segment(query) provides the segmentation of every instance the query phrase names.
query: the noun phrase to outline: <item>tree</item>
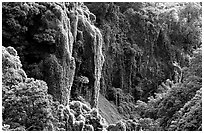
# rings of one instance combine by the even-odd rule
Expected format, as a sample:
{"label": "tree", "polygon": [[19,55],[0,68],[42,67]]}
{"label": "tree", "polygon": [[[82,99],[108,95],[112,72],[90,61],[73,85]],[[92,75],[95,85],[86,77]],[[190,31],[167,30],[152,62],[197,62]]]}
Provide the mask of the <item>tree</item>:
{"label": "tree", "polygon": [[187,131],[202,131],[202,87],[201,89],[197,91],[195,96],[189,101],[176,113],[175,114],[175,120],[171,122],[170,129],[168,130]]}
{"label": "tree", "polygon": [[[160,123],[160,126],[163,127],[163,130],[171,130],[172,126],[171,123],[176,119],[177,115],[176,115],[178,111],[185,107],[186,108],[190,107],[188,106],[192,106],[192,110],[191,111],[187,111],[189,115],[193,115],[188,117],[185,113],[183,114],[182,119],[189,120],[193,118],[191,117],[198,114],[194,114],[197,110],[199,114],[199,112],[201,109],[200,105],[201,105],[199,100],[198,101],[196,105],[192,105],[192,102],[195,101],[193,97],[199,98],[200,92],[201,91],[197,91],[202,87],[202,77],[201,73],[202,67],[202,63],[201,56],[202,58],[201,49],[198,49],[193,52],[194,53],[192,59],[191,57],[190,65],[188,68],[184,69],[183,79],[181,83],[177,83],[172,85],[172,87],[167,87],[170,89],[159,89],[163,91],[156,94],[155,99],[154,97],[150,97],[147,105],[146,116],[151,118],[158,119]],[[193,125],[186,125],[182,122],[181,123],[181,127],[175,130],[201,130],[198,128],[200,127],[195,127]],[[181,116],[177,121],[182,121]],[[157,115],[152,115],[157,112]],[[200,121],[200,120],[196,118],[196,120]],[[197,126],[200,124],[196,125]]]}
{"label": "tree", "polygon": [[56,112],[55,106],[58,104],[52,101],[52,96],[47,93],[47,89],[48,89],[47,85],[44,81],[36,80],[32,78],[27,78],[26,73],[22,70],[22,66],[16,51],[14,48],[10,47],[6,48],[2,46],[2,66],[3,70],[2,81],[2,103],[3,109],[2,114],[3,120],[3,124],[10,125],[9,130],[46,130],[46,128],[50,127],[54,128],[48,130],[54,130],[57,126],[56,124],[57,118],[54,117]]}

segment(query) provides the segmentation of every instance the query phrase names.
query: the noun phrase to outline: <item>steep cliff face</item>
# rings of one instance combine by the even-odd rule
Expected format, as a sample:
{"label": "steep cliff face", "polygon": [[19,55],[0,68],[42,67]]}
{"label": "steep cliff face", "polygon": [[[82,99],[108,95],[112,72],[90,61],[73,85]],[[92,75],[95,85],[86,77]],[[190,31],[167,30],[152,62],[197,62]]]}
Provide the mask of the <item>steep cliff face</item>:
{"label": "steep cliff face", "polygon": [[75,61],[72,55],[74,39],[74,34],[71,27],[71,20],[68,18],[67,13],[66,7],[64,4],[60,5],[54,4],[53,7],[46,11],[44,20],[46,23],[45,22],[45,27],[54,30],[56,35],[54,52],[52,53],[48,53],[48,54],[45,58],[43,63],[44,71],[44,79],[48,84],[49,88],[49,92],[58,100],[64,105],[67,105],[69,102],[70,93],[73,81],[75,69]]}
{"label": "steep cliff face", "polygon": [[[103,41],[102,36],[98,28],[96,28],[93,24],[93,23],[95,20],[95,16],[89,12],[89,11],[85,6],[84,12],[82,8],[82,7],[77,9],[79,10],[78,13],[79,13],[78,18],[79,23],[78,24],[79,29],[78,33],[79,33],[77,37],[80,38],[76,40],[76,43],[82,43],[82,52],[81,56],[80,54],[76,52],[75,54],[79,56],[75,58],[80,58],[83,60],[78,68],[79,71],[78,71],[77,75],[80,75],[87,76],[89,80],[89,88],[91,91],[93,97],[91,99],[91,106],[93,107],[97,107],[97,103],[99,95],[100,85],[100,81],[102,68],[104,60],[104,58],[102,52],[102,47]],[[82,68],[87,70],[80,72]],[[78,37],[81,35],[82,38]],[[76,46],[76,50],[78,50],[77,48]],[[84,73],[85,75],[82,74]]]}
{"label": "steep cliff face", "polygon": [[[85,3],[89,8],[96,16],[96,24],[102,32],[104,40],[104,55],[106,59],[104,63],[104,68],[102,74],[102,84],[101,92],[105,94],[108,99],[115,101],[116,99],[109,94],[111,88],[121,88],[123,91],[123,93],[129,93],[134,97],[135,101],[139,99],[146,101],[148,96],[154,95],[154,93],[160,84],[167,79],[173,80],[174,71],[172,61],[172,60],[176,58],[172,58],[173,53],[176,53],[170,47],[170,43],[165,32],[154,25],[152,21],[136,11],[132,9],[128,9],[128,6],[121,7],[127,3]],[[140,5],[138,3],[138,10]]]}
{"label": "steep cliff face", "polygon": [[[88,84],[91,95],[91,106],[96,108],[99,95],[101,73],[104,60],[102,52],[103,39],[99,30],[93,24],[96,18],[88,9],[83,3],[75,3],[71,2],[69,3],[4,3],[3,6],[3,45],[15,47],[21,56],[24,67],[29,76],[40,79],[42,79],[47,82],[49,88],[48,92],[53,95],[54,99],[60,101],[63,105],[67,105],[69,102],[72,85],[74,80],[75,72],[76,70],[76,77],[83,76],[87,76],[90,82]],[[82,74],[81,64],[86,69]],[[80,58],[82,62],[79,62]]]}
{"label": "steep cliff face", "polygon": [[[194,100],[193,96],[197,93],[200,99],[200,91],[196,91],[202,87],[201,62],[201,49],[202,16],[201,12],[202,8],[202,3],[169,3],[134,3],[123,3],[111,2],[103,3],[57,2],[22,2],[16,3],[2,3],[2,43],[3,69],[2,87],[3,97],[3,117],[4,123],[9,125],[4,125],[4,130],[58,130],[91,131],[95,130],[128,131],[133,131],[142,129],[147,130],[168,130],[172,126],[172,130],[178,130],[182,129],[193,130],[201,130],[201,119],[196,119],[188,124],[184,129],[182,123],[179,128],[175,128],[175,123],[188,120],[182,112],[182,106],[187,107],[185,103],[190,103]],[[199,115],[194,113],[190,118],[196,117],[200,115],[201,109],[199,98],[199,104],[194,107],[197,109],[190,110],[189,114],[199,111]],[[199,125],[195,128],[194,124],[198,120]],[[33,77],[41,80],[36,80],[27,77]],[[122,118],[126,120],[117,121]],[[110,124],[112,125],[107,125],[106,121]],[[177,9],[173,9],[174,5]],[[177,113],[180,109],[181,113]]]}
{"label": "steep cliff face", "polygon": [[86,101],[72,101],[67,105],[60,104],[58,101],[54,102],[51,95],[47,91],[48,88],[46,82],[41,80],[37,80],[32,78],[27,78],[26,72],[22,69],[22,65],[16,50],[12,47],[8,47],[6,48],[2,46],[2,73],[3,71],[2,80],[2,106],[3,130],[10,131],[34,131],[38,130],[43,131],[89,131],[102,131],[106,130],[107,125],[106,121],[99,113],[98,109],[91,109],[88,105],[84,103]]}

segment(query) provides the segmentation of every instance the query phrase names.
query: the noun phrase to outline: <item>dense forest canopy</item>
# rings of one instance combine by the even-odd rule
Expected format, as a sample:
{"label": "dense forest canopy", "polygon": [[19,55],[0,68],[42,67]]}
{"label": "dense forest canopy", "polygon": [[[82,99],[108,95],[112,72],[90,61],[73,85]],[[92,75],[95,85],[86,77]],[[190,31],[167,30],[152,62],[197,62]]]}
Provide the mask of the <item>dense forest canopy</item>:
{"label": "dense forest canopy", "polygon": [[8,131],[32,131],[36,130],[51,131],[143,131],[202,131],[202,2],[82,2],[2,2],[2,11],[2,129]]}

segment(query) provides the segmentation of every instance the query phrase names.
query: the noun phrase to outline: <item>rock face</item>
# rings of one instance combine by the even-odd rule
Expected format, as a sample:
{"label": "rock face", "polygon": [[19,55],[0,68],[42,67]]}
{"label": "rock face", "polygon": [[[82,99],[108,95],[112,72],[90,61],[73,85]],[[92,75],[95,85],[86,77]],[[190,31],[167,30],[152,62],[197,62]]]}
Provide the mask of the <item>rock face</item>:
{"label": "rock face", "polygon": [[[22,61],[23,67],[28,76],[43,80],[48,84],[48,92],[53,95],[54,99],[65,105],[67,105],[71,96],[75,97],[74,93],[86,97],[85,99],[90,103],[92,107],[97,108],[98,99],[99,95],[99,91],[111,101],[117,101],[118,106],[122,99],[115,94],[112,98],[111,90],[114,88],[120,88],[124,93],[128,93],[133,96],[135,101],[139,99],[146,100],[148,96],[152,95],[160,83],[167,78],[172,79],[173,67],[169,53],[169,46],[165,39],[165,33],[154,28],[149,21],[141,18],[141,16],[134,12],[129,10],[121,14],[118,6],[112,3],[93,3],[84,5],[84,3],[36,3],[4,3],[2,8],[3,14],[3,46],[12,46],[17,50]],[[87,77],[89,82],[82,85],[76,80],[82,76]],[[82,93],[76,93],[78,89],[84,90]],[[164,54],[169,55],[164,57]],[[89,9],[93,12],[92,14]]]}
{"label": "rock face", "polygon": [[[180,58],[174,57],[173,58],[174,54],[181,54],[173,48],[170,43],[168,39],[169,39],[165,31],[153,25],[153,22],[144,17],[144,16],[136,11],[127,8],[123,11],[126,3],[85,3],[91,12],[93,12],[96,16],[96,24],[102,32],[104,40],[104,55],[106,59],[104,63],[103,72],[102,70],[101,93],[105,94],[108,100],[115,101],[109,92],[112,88],[118,88],[122,89],[124,93],[128,93],[132,95],[135,101],[139,99],[146,101],[149,96],[153,95],[157,88],[161,83],[167,79],[173,80],[174,74],[174,67],[171,60],[180,60]],[[124,7],[121,6],[124,4]]]}
{"label": "rock face", "polygon": [[[3,28],[5,29],[3,34],[3,45],[15,47],[19,53],[26,72],[29,76],[46,81],[48,86],[48,92],[53,95],[54,99],[66,106],[69,102],[70,94],[74,79],[74,76],[86,76],[89,80],[88,86],[91,94],[91,106],[97,108],[97,103],[99,94],[101,73],[104,60],[102,52],[103,39],[99,29],[94,26],[93,23],[96,18],[88,9],[83,3],[76,3],[72,2],[64,3],[36,3],[7,3],[3,4],[3,16],[4,20]],[[17,33],[18,37],[14,38]],[[8,39],[12,36],[12,39]]]}
{"label": "rock face", "polygon": [[[75,47],[75,55],[74,53],[75,58],[82,59],[86,60],[78,63],[83,63],[78,66],[78,71],[77,75],[80,75],[84,73],[88,78],[90,82],[89,83],[89,88],[91,91],[92,95],[91,102],[90,102],[92,107],[97,108],[100,86],[100,81],[103,63],[104,62],[104,58],[102,52],[103,39],[99,29],[94,26],[92,22],[96,21],[95,20],[95,16],[89,12],[89,11],[86,6],[82,5],[78,5],[77,8],[78,25],[78,29],[76,37],[77,37],[76,42],[77,44],[82,43],[82,55],[78,55],[80,54],[76,52],[80,48]],[[84,67],[86,70],[82,72],[81,72]]]}
{"label": "rock face", "polygon": [[[44,61],[44,67],[48,70],[44,71],[45,76],[44,77],[45,80],[48,84],[49,88],[49,92],[58,100],[63,104],[66,105],[68,104],[69,100],[70,93],[73,81],[75,70],[75,61],[72,55],[74,39],[74,34],[73,34],[71,29],[72,29],[70,24],[71,22],[67,15],[68,15],[67,12],[65,4],[59,5],[55,4],[57,5],[54,5],[54,8],[50,9],[51,12],[53,16],[57,17],[53,19],[48,18],[52,16],[48,16],[50,15],[45,16],[46,26],[55,30],[58,37],[56,37],[55,44],[55,52],[47,56]],[[57,74],[54,72],[58,72]]]}
{"label": "rock face", "polygon": [[[134,101],[140,100],[147,101],[149,96],[154,95],[159,85],[167,79],[173,80],[175,76],[173,61],[179,61],[181,57],[179,51],[170,44],[166,31],[154,26],[151,21],[146,18],[141,14],[131,9],[126,9],[122,12],[122,6],[117,3],[76,3],[72,2],[68,3],[36,3],[4,3],[2,8],[3,16],[2,38],[4,46],[13,46],[18,52],[21,58],[24,69],[29,77],[45,80],[49,87],[48,92],[54,96],[54,99],[59,101],[65,105],[69,102],[70,94],[74,99],[75,95],[84,96],[87,101],[90,102],[91,106],[97,108],[97,104],[99,91],[110,101],[117,101],[118,106],[121,101],[117,94],[112,94],[113,88],[120,88],[125,95],[129,94],[134,97]],[[77,79],[82,76],[88,78],[88,83],[81,85]],[[84,91],[77,93],[79,88]]]}
{"label": "rock face", "polygon": [[[151,102],[152,98],[158,95],[158,92],[171,89],[174,83],[178,83],[183,87],[188,77],[191,72],[187,73],[188,69],[183,67],[191,65],[191,57],[192,51],[201,45],[200,37],[201,25],[200,21],[201,16],[197,14],[201,8],[196,6],[181,4],[180,13],[169,7],[171,10],[165,8],[155,10],[158,3],[152,5],[149,3],[131,3],[127,2],[123,3],[103,3],[57,2],[40,2],[6,3],[2,3],[2,30],[3,60],[3,86],[7,86],[1,90],[9,95],[10,103],[4,99],[7,105],[4,114],[5,123],[9,124],[14,121],[11,117],[15,118],[17,122],[23,130],[74,130],[78,131],[108,130],[114,130],[129,131],[142,129],[141,123],[145,124],[150,123],[160,124],[165,130],[168,125],[169,121],[174,114],[167,106],[164,117],[159,113],[155,115],[155,111],[160,110],[163,105],[169,105],[165,98],[159,99],[163,102],[153,109],[149,109],[147,105]],[[14,86],[14,90],[19,88],[22,94],[26,93],[24,89],[30,93],[26,94],[29,105],[22,100],[25,106],[26,115],[21,113],[21,106],[15,104],[16,99],[11,96],[9,90]],[[44,124],[39,118],[35,125],[41,123],[39,128],[34,127],[30,117],[34,116],[30,110],[30,106],[45,113],[35,114],[40,118],[43,114]],[[30,96],[38,97],[38,93],[44,98],[44,102],[40,97],[37,101],[41,104],[47,103],[47,107],[43,108],[32,106],[37,102],[30,103]],[[49,114],[51,111],[59,111],[55,121]],[[14,112],[12,117],[7,110],[12,106],[11,110],[19,110],[20,116]],[[195,22],[190,22],[183,13],[189,16],[195,16]],[[111,124],[121,118],[132,119],[131,121],[120,121],[115,124]],[[102,116],[112,125],[107,126]],[[145,126],[145,128],[159,129],[159,127],[154,127]],[[19,93],[12,92],[18,99]],[[35,81],[26,77],[33,77],[38,80]],[[189,7],[193,7],[193,12],[189,12]],[[31,83],[35,84],[33,88],[29,88]],[[59,110],[54,109],[58,103]],[[182,20],[178,24],[177,17]],[[26,84],[25,88],[19,83]],[[88,103],[89,107],[81,103]],[[199,67],[197,73],[201,74]],[[145,118],[139,121],[139,117]],[[153,121],[158,118],[159,122]],[[192,23],[194,27],[189,27]],[[38,82],[43,84],[38,86]],[[53,116],[56,116],[55,112],[53,112]],[[29,79],[29,83],[25,80]],[[23,119],[18,119],[22,116]]]}
{"label": "rock face", "polygon": [[[90,85],[89,86],[92,91],[93,89],[92,93],[91,106],[93,107],[97,107],[97,103],[99,95],[100,85],[100,81],[102,68],[104,60],[104,58],[102,52],[102,45],[103,43],[102,36],[98,28],[91,24],[91,20],[89,18],[90,14],[87,10],[86,14],[89,15],[88,17],[84,17],[86,16],[82,13],[83,14],[79,14],[79,24],[78,26],[85,30],[78,32],[84,35],[84,41],[82,40],[76,40],[78,41],[82,41],[83,44],[84,43],[84,49],[82,57],[83,58],[88,61],[88,66],[92,68],[93,69],[88,68],[90,75],[86,77],[88,77],[90,81]],[[91,56],[89,56],[89,53],[91,53]],[[86,73],[85,71],[84,73]]]}
{"label": "rock face", "polygon": [[99,131],[106,130],[107,124],[106,120],[100,115],[98,109],[94,108],[91,109],[89,105],[79,101],[73,101],[69,102],[66,106],[58,102],[54,103],[52,100],[52,96],[47,93],[47,85],[44,81],[38,80],[31,78],[27,78],[26,74],[22,68],[22,65],[16,50],[12,47],[8,47],[6,48],[2,46],[2,56],[3,76],[2,80],[3,106],[3,114],[2,112],[4,129],[5,130],[17,131],[16,130],[23,131],[29,130],[58,131]]}

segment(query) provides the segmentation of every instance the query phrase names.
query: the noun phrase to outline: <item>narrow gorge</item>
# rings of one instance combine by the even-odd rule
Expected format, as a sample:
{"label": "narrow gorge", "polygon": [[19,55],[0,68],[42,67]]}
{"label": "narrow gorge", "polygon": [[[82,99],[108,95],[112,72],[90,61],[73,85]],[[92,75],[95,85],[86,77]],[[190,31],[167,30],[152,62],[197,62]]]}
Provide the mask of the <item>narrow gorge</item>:
{"label": "narrow gorge", "polygon": [[[202,115],[201,99],[202,89],[202,3],[196,2],[174,2],[172,3],[164,2],[63,2],[2,2],[2,109],[2,126],[3,130],[12,131],[32,131],[36,130],[51,131],[124,131],[172,131],[189,130],[198,131],[202,130],[201,124],[202,120],[196,116]],[[185,114],[189,114],[188,118]]]}

